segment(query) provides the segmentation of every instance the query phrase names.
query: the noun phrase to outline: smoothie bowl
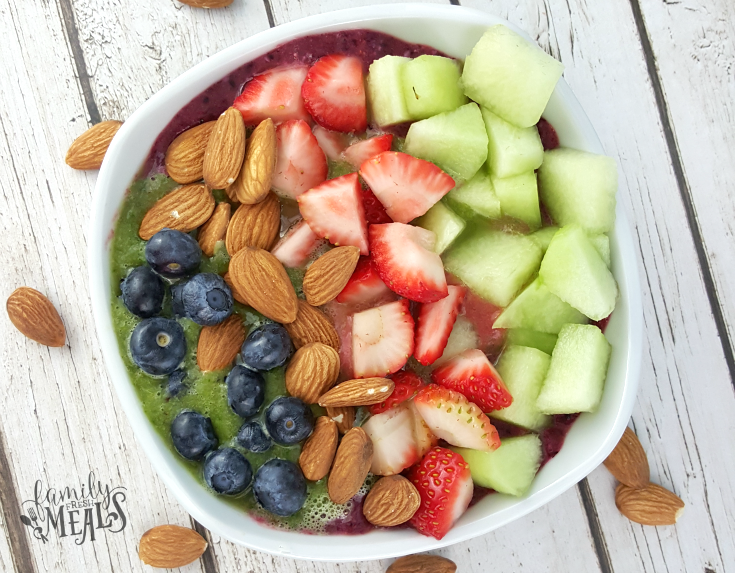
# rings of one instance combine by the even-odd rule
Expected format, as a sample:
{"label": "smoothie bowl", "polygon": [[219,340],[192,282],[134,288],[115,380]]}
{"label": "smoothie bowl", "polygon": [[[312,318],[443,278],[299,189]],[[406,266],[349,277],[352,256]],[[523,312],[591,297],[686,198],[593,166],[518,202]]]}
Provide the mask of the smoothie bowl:
{"label": "smoothie bowl", "polygon": [[562,67],[506,21],[473,10],[427,5],[395,5],[346,10],[309,18],[263,32],[206,60],[157,93],[123,125],[108,151],[95,191],[90,249],[90,278],[94,315],[108,370],[138,439],[160,476],[193,517],[220,536],[254,549],[301,558],[338,561],[376,559],[429,550],[483,534],[528,513],[568,489],[594,469],[614,447],[631,413],[637,387],[642,321],[635,254],[625,216],[615,202],[616,170],[561,75]]}

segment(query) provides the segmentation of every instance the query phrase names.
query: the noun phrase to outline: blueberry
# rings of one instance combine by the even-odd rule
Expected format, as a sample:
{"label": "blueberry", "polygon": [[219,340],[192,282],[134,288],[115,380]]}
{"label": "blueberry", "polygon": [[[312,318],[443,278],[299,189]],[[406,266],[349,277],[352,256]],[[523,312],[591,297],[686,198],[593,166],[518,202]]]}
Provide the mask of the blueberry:
{"label": "blueberry", "polygon": [[186,317],[203,326],[213,326],[220,323],[231,315],[233,306],[233,297],[230,289],[221,276],[211,273],[199,273],[186,282],[176,294],[180,299]]}
{"label": "blueberry", "polygon": [[279,324],[273,323],[267,323],[251,331],[242,346],[241,353],[243,362],[252,369],[266,371],[285,364],[291,352],[291,340],[285,328]]}
{"label": "blueberry", "polygon": [[256,471],[253,486],[253,491],[256,499],[265,510],[283,517],[292,515],[302,508],[307,496],[306,481],[299,467],[291,461],[275,458],[268,461]]}
{"label": "blueberry", "polygon": [[145,372],[151,375],[163,375],[170,374],[180,366],[186,354],[187,346],[183,328],[174,320],[159,317],[143,319],[136,327],[131,336],[129,346],[133,361]]}
{"label": "blueberry", "polygon": [[293,397],[280,397],[273,401],[266,411],[265,420],[266,429],[275,442],[284,445],[294,444],[305,439],[312,433],[314,425],[314,418],[311,408],[300,399]]}
{"label": "blueberry", "polygon": [[130,312],[142,318],[149,318],[161,312],[165,291],[164,281],[150,267],[141,266],[132,270],[123,281],[121,285],[123,303]]}
{"label": "blueberry", "polygon": [[171,290],[172,302],[172,310],[174,317],[179,318],[185,318],[186,314],[183,303],[183,289],[186,283],[184,282],[180,282],[171,286]]}
{"label": "blueberry", "polygon": [[243,418],[247,418],[256,414],[264,402],[265,388],[264,380],[261,374],[237,364],[226,377],[228,402],[233,411]]}
{"label": "blueberry", "polygon": [[145,250],[146,259],[150,266],[158,273],[167,278],[178,278],[192,274],[199,266],[201,260],[202,252],[200,247],[196,240],[189,235],[180,231],[166,228],[153,235],[146,245]]}
{"label": "blueberry", "polygon": [[224,448],[208,454],[204,462],[204,478],[208,486],[218,493],[222,494],[233,495],[241,492],[251,484],[253,473],[249,461],[239,452],[232,448]]}
{"label": "blueberry", "polygon": [[187,375],[186,371],[182,369],[178,369],[171,373],[168,378],[166,393],[169,398],[174,398],[186,392],[188,388],[184,381],[186,379]]}
{"label": "blueberry", "polygon": [[260,423],[256,421],[252,421],[244,424],[239,431],[236,439],[238,444],[242,447],[252,452],[257,453],[265,452],[271,448],[272,444],[272,440],[264,431]]}
{"label": "blueberry", "polygon": [[209,452],[217,448],[218,442],[210,419],[195,411],[183,411],[176,416],[171,425],[171,435],[174,447],[180,455],[189,460],[200,460]]}

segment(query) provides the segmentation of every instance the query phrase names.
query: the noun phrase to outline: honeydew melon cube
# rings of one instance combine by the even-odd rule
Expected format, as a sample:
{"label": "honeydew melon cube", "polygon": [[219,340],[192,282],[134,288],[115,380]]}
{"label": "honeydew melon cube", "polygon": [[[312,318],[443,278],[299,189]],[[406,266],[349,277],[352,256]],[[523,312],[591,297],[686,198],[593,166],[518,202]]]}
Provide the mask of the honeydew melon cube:
{"label": "honeydew melon cube", "polygon": [[486,161],[488,150],[487,136],[479,107],[476,103],[469,103],[449,112],[439,114],[412,124],[405,139],[404,152],[419,158],[433,162],[459,182],[471,179]]}
{"label": "honeydew melon cube", "polygon": [[373,120],[380,126],[394,125],[411,120],[403,95],[401,68],[410,61],[410,58],[388,55],[374,61],[370,66],[367,81],[367,94]]}
{"label": "honeydew melon cube", "polygon": [[507,121],[519,127],[530,127],[538,122],[564,69],[563,65],[538,47],[503,25],[496,25],[487,30],[466,59],[462,76],[465,94],[472,99]]}
{"label": "honeydew melon cube", "polygon": [[609,157],[567,148],[558,148],[544,153],[544,160],[538,171],[538,177],[540,197],[555,222],[561,226],[572,224],[579,225],[591,234],[610,232],[614,226],[617,184],[617,171],[615,161]]}
{"label": "honeydew melon cube", "polygon": [[544,383],[536,403],[539,410],[547,414],[570,414],[580,412],[594,412],[598,407],[602,397],[611,351],[611,346],[599,328],[593,325],[571,325],[566,325],[559,333],[558,339]]}
{"label": "honeydew melon cube", "polygon": [[608,268],[610,268],[611,262],[610,241],[608,236],[604,234],[589,235],[590,241],[606,264]]}
{"label": "honeydew melon cube", "polygon": [[537,169],[542,163],[544,156],[544,149],[537,129],[535,125],[525,128],[519,128],[501,118],[483,106],[481,110],[488,137],[489,145],[487,166],[490,172],[499,177],[504,178]]}
{"label": "honeydew melon cube", "polygon": [[410,118],[414,120],[421,120],[443,112],[451,111],[467,103],[468,99],[464,94],[460,82],[461,71],[457,61],[446,57],[431,55],[422,55],[405,63],[401,68],[401,83],[403,96]]}
{"label": "honeydew melon cube", "polygon": [[549,227],[545,227],[534,232],[530,236],[542,250],[545,253],[554,235],[558,230],[559,228],[555,226],[551,226]]}
{"label": "honeydew melon cube", "polygon": [[467,219],[477,215],[485,218],[494,219],[500,218],[502,214],[500,202],[496,195],[489,176],[482,167],[471,179],[460,185],[455,187],[447,194],[446,198],[449,203],[459,214]]}
{"label": "honeydew melon cube", "polygon": [[500,307],[506,307],[516,294],[537,270],[542,256],[541,251],[528,236],[510,234],[490,229],[483,225],[478,225],[443,254],[445,269],[463,282],[479,296]]}
{"label": "honeydew melon cube", "polygon": [[416,224],[435,233],[437,239],[433,250],[438,254],[442,254],[462,232],[466,225],[465,221],[441,201],[432,206],[423,216],[416,220]]}
{"label": "honeydew melon cube", "polygon": [[488,414],[493,418],[507,422],[530,430],[537,431],[547,426],[550,421],[550,417],[540,412],[535,404],[546,376],[551,359],[550,355],[535,348],[523,346],[508,345],[498,361],[496,368],[507,388],[513,398],[512,404],[506,408],[494,411]]}
{"label": "honeydew melon cube", "polygon": [[433,366],[437,367],[466,350],[478,348],[480,345],[480,341],[476,331],[472,323],[463,316],[458,316],[453,326],[443,352],[439,359],[434,362]]}
{"label": "honeydew melon cube", "polygon": [[480,486],[493,489],[498,492],[516,496],[522,496],[529,490],[540,466],[542,459],[542,446],[540,438],[535,433],[522,436],[503,439],[499,448],[491,452],[486,452],[464,448],[452,447],[454,451],[460,454],[470,467],[471,475],[474,483]]}
{"label": "honeydew melon cube", "polygon": [[539,276],[548,289],[562,300],[593,320],[598,321],[608,316],[615,307],[617,294],[617,285],[613,276],[602,258],[581,227],[570,225],[561,229],[554,235],[541,264]]}
{"label": "honeydew melon cube", "polygon": [[557,335],[553,334],[540,332],[532,330],[520,328],[513,328],[507,330],[506,337],[506,344],[511,345],[524,346],[537,349],[549,355],[552,353],[557,341]]}
{"label": "honeydew melon cube", "polygon": [[501,205],[501,209],[504,215],[524,221],[532,231],[541,227],[541,220],[536,175],[532,170],[521,174],[505,178],[499,178],[491,176],[493,187]]}

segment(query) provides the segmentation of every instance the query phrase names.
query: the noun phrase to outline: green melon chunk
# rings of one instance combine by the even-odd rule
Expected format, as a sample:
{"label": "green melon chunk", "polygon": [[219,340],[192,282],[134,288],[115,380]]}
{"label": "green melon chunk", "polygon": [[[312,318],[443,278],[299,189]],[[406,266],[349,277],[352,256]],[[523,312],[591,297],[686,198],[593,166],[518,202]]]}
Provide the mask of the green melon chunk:
{"label": "green melon chunk", "polygon": [[367,81],[367,92],[372,118],[380,126],[387,126],[405,122],[411,120],[403,95],[401,76],[401,68],[407,63],[412,61],[408,58],[388,55],[374,61],[370,66]]}
{"label": "green melon chunk", "polygon": [[462,232],[466,226],[466,222],[441,201],[432,206],[424,215],[417,219],[415,223],[419,226],[429,230],[436,234],[436,242],[433,250],[438,254],[442,254]]}
{"label": "green melon chunk", "polygon": [[521,174],[505,178],[498,178],[491,175],[491,180],[496,194],[500,202],[502,211],[504,215],[523,221],[533,230],[541,228],[541,220],[536,175],[532,170]]}
{"label": "green melon chunk", "polygon": [[554,226],[546,227],[534,232],[530,236],[542,250],[545,253],[554,235],[558,231],[558,227]]}
{"label": "green melon chunk", "polygon": [[488,109],[484,107],[481,109],[489,141],[488,159],[487,166],[491,173],[502,178],[508,177],[537,169],[542,163],[544,156],[543,146],[537,129],[535,125],[525,128],[519,128],[501,118]]}
{"label": "green melon chunk", "polygon": [[604,234],[599,234],[595,235],[589,235],[590,241],[606,264],[609,269],[611,265],[611,260],[610,241],[608,236]]}
{"label": "green melon chunk", "polygon": [[592,412],[597,409],[602,397],[611,351],[611,346],[599,328],[593,325],[566,325],[560,332],[545,381],[537,400],[538,409],[547,414],[570,414],[580,412]]}
{"label": "green melon chunk", "polygon": [[464,95],[460,82],[461,69],[457,61],[449,58],[431,55],[422,55],[402,65],[401,74],[401,83],[403,96],[410,118],[414,120],[421,120],[437,114],[453,110],[467,103],[469,99]]}
{"label": "green melon chunk", "polygon": [[509,344],[534,348],[539,350],[549,355],[552,353],[557,341],[557,335],[520,328],[513,328],[507,330],[506,337],[506,343]]}
{"label": "green melon chunk", "polygon": [[489,175],[481,168],[470,180],[454,188],[447,194],[446,199],[455,211],[467,219],[477,215],[491,219],[499,219],[502,213],[500,203],[494,191]]}

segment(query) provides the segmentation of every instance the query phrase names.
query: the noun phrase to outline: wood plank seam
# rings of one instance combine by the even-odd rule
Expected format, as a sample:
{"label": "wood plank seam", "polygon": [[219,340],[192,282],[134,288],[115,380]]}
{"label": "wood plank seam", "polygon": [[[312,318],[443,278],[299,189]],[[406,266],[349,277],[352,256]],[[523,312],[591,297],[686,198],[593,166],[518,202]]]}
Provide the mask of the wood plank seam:
{"label": "wood plank seam", "polygon": [[215,555],[210,532],[202,525],[192,517],[190,515],[190,519],[193,527],[202,537],[204,537],[208,544],[208,548],[201,557],[202,565],[205,573],[219,573],[219,566]]}
{"label": "wood plank seam", "polygon": [[613,573],[614,569],[612,563],[609,553],[606,540],[602,529],[592,493],[587,478],[585,478],[576,485],[587,517],[589,529],[594,543],[594,547],[600,567],[601,573]]}
{"label": "wood plank seam", "polygon": [[273,10],[269,0],[263,0],[263,2],[267,18],[270,28],[276,27],[275,20],[273,14]]}

